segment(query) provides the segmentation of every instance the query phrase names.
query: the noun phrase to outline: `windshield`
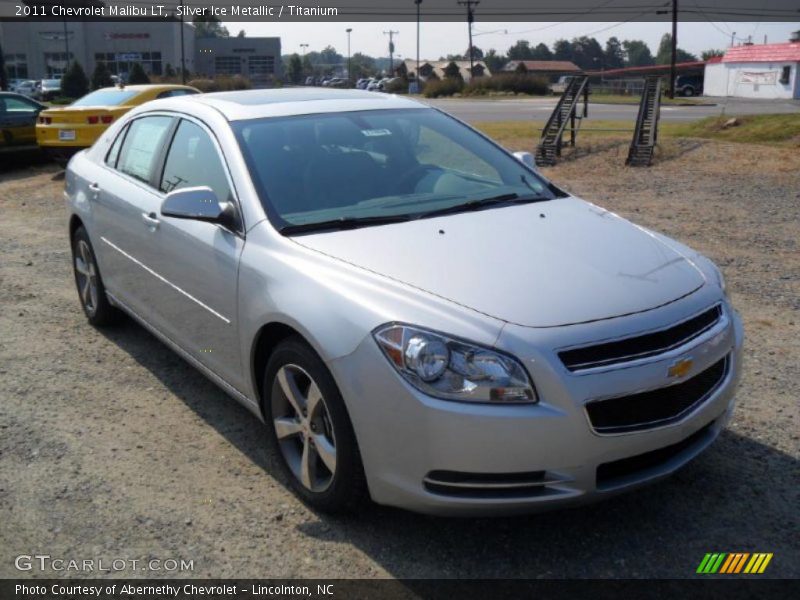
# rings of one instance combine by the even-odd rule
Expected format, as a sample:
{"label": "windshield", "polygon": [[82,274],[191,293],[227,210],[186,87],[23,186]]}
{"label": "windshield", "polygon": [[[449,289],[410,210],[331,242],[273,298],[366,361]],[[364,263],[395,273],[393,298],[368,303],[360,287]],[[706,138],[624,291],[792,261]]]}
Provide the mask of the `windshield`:
{"label": "windshield", "polygon": [[378,224],[382,219],[402,216],[414,219],[457,211],[462,204],[468,211],[483,201],[511,200],[552,199],[555,195],[546,183],[518,161],[481,136],[452,118],[433,109],[401,109],[393,110],[359,111],[249,120],[232,124],[268,215],[277,228],[343,220],[363,220],[363,224]]}
{"label": "windshield", "polygon": [[115,106],[120,105],[137,94],[137,91],[110,89],[112,90],[98,90],[83,97],[74,102],[71,106]]}

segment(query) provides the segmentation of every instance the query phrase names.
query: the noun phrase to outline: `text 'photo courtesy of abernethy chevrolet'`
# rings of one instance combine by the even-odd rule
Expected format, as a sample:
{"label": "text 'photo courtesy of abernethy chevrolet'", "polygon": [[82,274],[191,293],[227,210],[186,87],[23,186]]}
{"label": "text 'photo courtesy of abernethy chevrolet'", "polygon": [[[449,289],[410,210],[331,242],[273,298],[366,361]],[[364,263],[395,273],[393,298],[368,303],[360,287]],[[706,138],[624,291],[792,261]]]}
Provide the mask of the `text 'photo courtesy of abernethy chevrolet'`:
{"label": "text 'photo courtesy of abernethy chevrolet'", "polygon": [[560,189],[539,173],[529,153],[511,153],[449,114],[408,98],[357,90],[291,88],[184,95],[147,102],[115,121],[93,146],[70,159],[65,184],[74,273],[80,302],[91,326],[106,327],[125,312],[265,422],[264,443],[275,451],[297,496],[318,511],[346,512],[368,501],[436,515],[492,515],[533,512],[602,499],[670,475],[710,446],[730,418],[741,367],[743,330],[716,265],[692,249]]}

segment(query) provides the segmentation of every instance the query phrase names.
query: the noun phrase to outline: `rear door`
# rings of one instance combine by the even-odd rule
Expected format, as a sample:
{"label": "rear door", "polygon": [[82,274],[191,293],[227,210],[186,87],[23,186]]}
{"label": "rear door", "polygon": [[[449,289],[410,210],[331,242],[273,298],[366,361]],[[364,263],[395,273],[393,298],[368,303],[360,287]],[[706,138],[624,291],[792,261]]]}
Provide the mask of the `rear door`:
{"label": "rear door", "polygon": [[166,115],[150,115],[135,119],[123,129],[113,143],[105,160],[104,167],[97,169],[95,181],[88,182],[90,193],[93,197],[96,238],[93,242],[107,289],[141,316],[152,322],[154,314],[153,309],[163,293],[157,270],[159,258],[154,246],[162,194],[155,188],[154,181],[168,141],[177,121],[174,117]]}
{"label": "rear door", "polygon": [[[239,259],[244,245],[244,231],[242,226],[231,230],[213,223],[164,216],[159,214],[160,223],[153,240],[159,256],[158,271],[168,283],[161,286],[162,290],[155,308],[158,312],[155,318],[165,333],[217,374],[240,390],[244,389],[237,325],[237,287]],[[234,202],[240,215],[234,187],[222,152],[212,132],[201,122],[184,118],[178,124],[168,149],[158,189],[163,194],[186,187],[209,186],[220,201]]]}

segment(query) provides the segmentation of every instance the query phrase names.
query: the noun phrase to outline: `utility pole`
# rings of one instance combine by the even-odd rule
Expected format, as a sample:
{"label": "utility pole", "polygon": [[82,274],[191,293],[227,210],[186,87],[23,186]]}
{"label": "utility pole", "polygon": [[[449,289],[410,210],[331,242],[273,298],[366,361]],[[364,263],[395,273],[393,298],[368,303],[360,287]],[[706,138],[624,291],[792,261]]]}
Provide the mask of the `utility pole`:
{"label": "utility pole", "polygon": [[415,78],[416,86],[416,93],[420,93],[421,89],[420,70],[420,6],[423,0],[414,0],[416,7],[417,29],[416,34],[416,74]]}
{"label": "utility pole", "polygon": [[731,35],[731,41],[730,46],[733,47],[735,42],[735,38],[736,32],[732,32]]}
{"label": "utility pole", "polygon": [[389,51],[390,63],[389,78],[393,77],[393,59],[394,49],[393,36],[400,33],[397,31],[388,30],[390,31],[383,31],[384,35],[389,35]]}
{"label": "utility pole", "polygon": [[470,80],[473,76],[474,64],[474,59],[472,37],[472,25],[474,21],[474,13],[473,6],[477,6],[479,4],[479,0],[458,0],[457,4],[466,7],[467,15],[468,30],[469,46],[468,50],[470,65]]}
{"label": "utility pole", "polygon": [[184,85],[186,84],[186,76],[185,57],[184,34],[183,11],[183,0],[180,0],[181,13],[180,14],[180,35],[181,57],[181,80]]}
{"label": "utility pole", "polygon": [[669,97],[674,100],[674,93],[676,74],[677,35],[678,9],[678,0],[672,0],[672,31],[671,48]]}
{"label": "utility pole", "polygon": [[346,28],[347,36],[347,47],[348,57],[347,61],[348,81],[348,86],[352,85],[351,62],[351,47],[350,43],[352,28]]}

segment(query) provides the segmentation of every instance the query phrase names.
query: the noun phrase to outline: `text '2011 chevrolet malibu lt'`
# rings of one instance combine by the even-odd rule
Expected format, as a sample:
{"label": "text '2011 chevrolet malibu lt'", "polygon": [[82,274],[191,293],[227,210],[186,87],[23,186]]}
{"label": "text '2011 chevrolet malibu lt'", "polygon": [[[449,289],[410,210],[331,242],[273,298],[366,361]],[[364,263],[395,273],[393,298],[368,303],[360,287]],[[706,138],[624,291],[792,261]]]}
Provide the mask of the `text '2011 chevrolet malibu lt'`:
{"label": "text '2011 chevrolet malibu lt'", "polygon": [[531,511],[609,496],[670,474],[710,446],[730,417],[741,366],[742,326],[728,299],[721,273],[709,260],[685,246],[562,191],[538,173],[525,153],[515,156],[448,114],[408,99],[356,90],[284,90],[207,94],[154,101],[129,112],[68,165],[66,181],[74,271],[81,303],[90,323],[100,327],[127,313],[266,422],[266,442],[275,450],[295,492],[312,507],[330,511],[352,509],[362,499],[434,514],[494,514]]}

